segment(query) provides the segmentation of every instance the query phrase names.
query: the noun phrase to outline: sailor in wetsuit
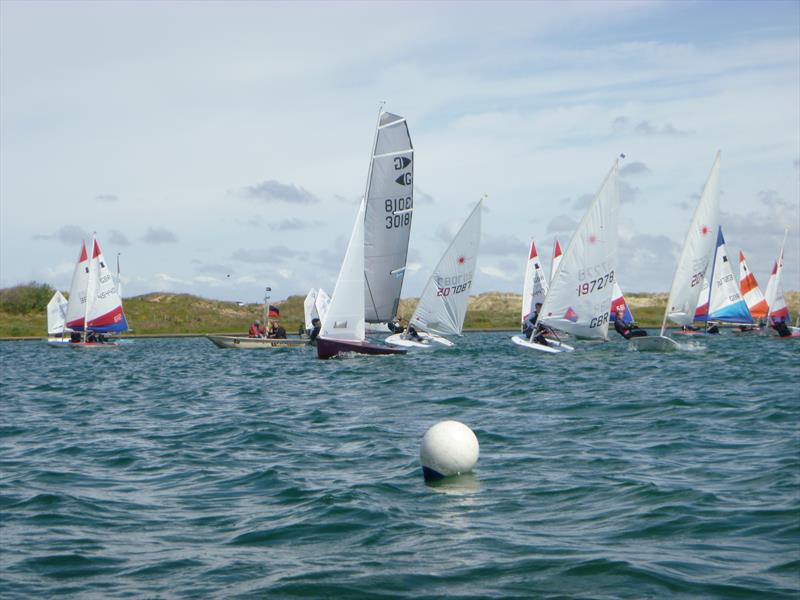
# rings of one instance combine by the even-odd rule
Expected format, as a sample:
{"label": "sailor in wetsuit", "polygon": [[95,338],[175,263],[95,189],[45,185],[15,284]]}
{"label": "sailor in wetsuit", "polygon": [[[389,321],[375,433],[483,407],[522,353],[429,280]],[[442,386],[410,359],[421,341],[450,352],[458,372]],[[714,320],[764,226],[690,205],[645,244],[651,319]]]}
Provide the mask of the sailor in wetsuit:
{"label": "sailor in wetsuit", "polygon": [[321,322],[319,318],[312,318],[312,328],[309,334],[309,344],[316,345],[316,340],[321,330]]}
{"label": "sailor in wetsuit", "polygon": [[538,323],[539,313],[543,303],[535,303],[534,310],[527,318],[523,325],[523,335],[539,345],[548,346],[550,345],[545,338],[545,334],[551,332],[548,328]]}
{"label": "sailor in wetsuit", "polygon": [[638,328],[632,321],[626,323],[624,320],[624,310],[623,306],[618,306],[616,310],[614,322],[614,328],[620,335],[626,339],[630,339],[632,337],[641,337],[647,335],[646,331]]}
{"label": "sailor in wetsuit", "polygon": [[791,337],[792,333],[785,321],[781,319],[782,320],[773,320],[771,324],[772,328],[778,333],[780,337]]}
{"label": "sailor in wetsuit", "polygon": [[409,324],[406,331],[405,335],[406,339],[410,339],[414,341],[422,343],[423,340],[414,327],[410,324]]}

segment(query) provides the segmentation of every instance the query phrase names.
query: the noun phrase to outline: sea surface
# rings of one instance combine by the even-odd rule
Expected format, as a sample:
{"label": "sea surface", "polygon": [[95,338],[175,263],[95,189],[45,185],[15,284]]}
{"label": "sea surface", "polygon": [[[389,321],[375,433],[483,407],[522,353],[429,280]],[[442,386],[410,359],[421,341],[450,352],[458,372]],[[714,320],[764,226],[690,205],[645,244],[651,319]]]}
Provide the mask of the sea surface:
{"label": "sea surface", "polygon": [[[579,343],[576,353],[550,356],[513,347],[504,333],[467,333],[456,347],[398,356],[319,361],[312,348],[277,350],[221,350],[204,338],[140,339],[112,350],[53,349],[41,341],[0,342],[0,598],[296,598],[799,598],[800,578],[800,341],[725,334],[686,342],[691,347],[676,354],[636,353],[620,337],[606,344]],[[427,485],[418,460],[424,431],[445,418],[463,421],[478,435],[481,454],[473,474]]]}

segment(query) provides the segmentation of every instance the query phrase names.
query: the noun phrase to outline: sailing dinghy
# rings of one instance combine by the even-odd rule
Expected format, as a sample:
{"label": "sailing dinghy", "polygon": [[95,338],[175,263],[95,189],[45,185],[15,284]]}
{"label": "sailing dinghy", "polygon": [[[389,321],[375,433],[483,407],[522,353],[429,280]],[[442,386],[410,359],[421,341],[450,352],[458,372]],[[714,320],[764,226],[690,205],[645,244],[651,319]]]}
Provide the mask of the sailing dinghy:
{"label": "sailing dinghy", "polygon": [[702,282],[708,268],[715,242],[713,232],[719,227],[719,184],[720,152],[718,152],[692,219],[676,268],[659,335],[635,338],[630,341],[635,349],[642,351],[673,351],[681,349],[677,342],[664,335],[668,318],[682,327],[692,324],[700,295]]}
{"label": "sailing dinghy", "polygon": [[362,199],[345,255],[327,312],[324,316],[320,334],[317,338],[317,354],[320,359],[326,359],[349,353],[376,355],[405,353],[407,350],[366,343],[365,326],[364,289],[365,285],[364,268],[364,226],[365,200]]}
{"label": "sailing dinghy", "polygon": [[66,318],[68,302],[60,291],[56,291],[47,306],[47,319],[48,343],[53,344],[67,344],[70,340],[69,336],[64,335],[72,332],[66,328]]}
{"label": "sailing dinghy", "polygon": [[[474,277],[480,240],[482,198],[472,211],[441,258],[426,284],[406,331],[389,336],[386,343],[402,347],[430,348],[436,345],[453,346],[455,343],[442,336],[451,335],[461,335],[467,308],[469,292]],[[410,333],[411,327],[416,332],[416,336]]]}
{"label": "sailing dinghy", "polygon": [[791,326],[791,320],[788,308],[785,301],[784,293],[781,282],[783,267],[784,251],[786,239],[788,232],[787,228],[778,257],[774,263],[771,275],[768,284],[766,294],[766,301],[769,308],[768,320],[771,325],[778,323],[785,323],[791,334],[780,339],[788,339],[800,337],[800,329]]}
{"label": "sailing dinghy", "polygon": [[[521,323],[524,323],[533,312],[537,303],[543,303],[548,291],[548,282],[537,251],[534,240],[531,240],[528,260],[526,266],[523,288],[521,312]],[[560,261],[560,248],[556,240],[556,247],[558,251]],[[555,256],[553,261],[554,265],[556,261]]]}
{"label": "sailing dinghy", "polygon": [[[614,271],[617,257],[617,227],[619,200],[618,175],[618,160],[616,160],[572,237],[566,250],[550,283],[550,287],[540,311],[537,323],[558,331],[564,331],[578,338],[591,339],[606,339],[610,320],[610,312],[613,296]],[[558,341],[547,341],[547,345],[534,342],[535,331],[531,338],[513,336],[511,341],[521,347],[549,353],[569,352],[575,348]]]}
{"label": "sailing dinghy", "polygon": [[724,322],[748,325],[754,323],[746,302],[739,291],[739,286],[733,273],[726,249],[726,245],[721,227],[719,226],[717,240],[711,272],[706,315],[695,315],[695,319],[711,322]]}
{"label": "sailing dinghy", "polygon": [[86,248],[82,243],[80,255],[73,274],[66,314],[65,327],[81,334],[79,341],[72,341],[66,346],[73,347],[114,347],[118,343],[112,342],[91,341],[98,334],[121,333],[129,329],[117,288],[117,284],[107,265],[95,236],[93,236],[91,260],[87,255]]}

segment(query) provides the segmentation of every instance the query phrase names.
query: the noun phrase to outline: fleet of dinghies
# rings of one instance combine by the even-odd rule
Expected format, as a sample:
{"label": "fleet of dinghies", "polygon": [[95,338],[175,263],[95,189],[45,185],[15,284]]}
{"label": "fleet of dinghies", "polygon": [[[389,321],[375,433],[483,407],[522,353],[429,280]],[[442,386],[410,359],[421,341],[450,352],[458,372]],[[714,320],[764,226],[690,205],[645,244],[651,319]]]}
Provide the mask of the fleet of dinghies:
{"label": "fleet of dinghies", "polygon": [[[475,205],[430,275],[405,330],[396,323],[406,266],[414,202],[414,152],[405,118],[380,109],[374,137],[366,185],[332,296],[319,287],[310,289],[303,303],[305,330],[312,331],[318,318],[321,324],[315,344],[320,359],[352,354],[391,355],[417,348],[453,347],[449,336],[461,336],[479,253],[483,198]],[[619,284],[617,269],[619,194],[619,158],[613,164],[563,252],[555,239],[549,279],[532,239],[525,268],[520,316],[524,333],[510,338],[517,347],[556,355],[575,350],[563,340],[607,340],[609,327],[621,315],[622,327],[632,327],[633,316]],[[682,347],[665,333],[668,320],[681,327],[680,333],[697,335],[707,333],[691,323],[726,323],[739,326],[739,332],[759,331],[765,320],[774,325],[782,337],[800,337],[800,329],[792,327],[781,283],[786,235],[763,294],[740,249],[738,280],[734,273],[719,220],[720,156],[718,152],[690,223],[676,267],[659,336],[616,328],[639,351],[675,351]],[[83,243],[70,285],[69,300],[57,291],[47,305],[48,341],[53,346],[95,347],[116,345],[104,337],[128,330],[120,294],[119,256],[116,279],[110,272],[94,235],[90,257]],[[305,345],[304,338],[280,340],[208,335],[218,347],[291,347]],[[380,344],[367,341],[366,332],[392,333]]]}
{"label": "fleet of dinghies", "polygon": [[48,306],[48,341],[51,345],[65,347],[106,347],[115,346],[116,342],[109,341],[104,337],[109,334],[118,334],[128,330],[128,324],[123,309],[116,281],[107,265],[95,236],[93,236],[91,258],[87,253],[85,244],[82,243],[79,257],[74,270],[69,293],[69,299],[64,308],[62,295],[57,291]]}

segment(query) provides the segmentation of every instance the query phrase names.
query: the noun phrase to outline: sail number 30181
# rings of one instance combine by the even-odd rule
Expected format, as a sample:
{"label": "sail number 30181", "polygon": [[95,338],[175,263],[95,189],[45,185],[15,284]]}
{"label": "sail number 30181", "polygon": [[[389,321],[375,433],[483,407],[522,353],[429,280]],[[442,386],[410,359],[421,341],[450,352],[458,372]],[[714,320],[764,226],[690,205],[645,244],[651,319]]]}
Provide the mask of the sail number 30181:
{"label": "sail number 30181", "polygon": [[577,287],[577,292],[578,296],[587,295],[596,290],[600,290],[604,288],[608,285],[614,282],[614,272],[613,270],[603,276],[597,278],[580,284]]}
{"label": "sail number 30181", "polygon": [[387,214],[385,217],[385,229],[397,228],[410,225],[411,219],[411,210],[413,207],[413,198],[410,196],[393,199],[385,199],[385,211]]}

